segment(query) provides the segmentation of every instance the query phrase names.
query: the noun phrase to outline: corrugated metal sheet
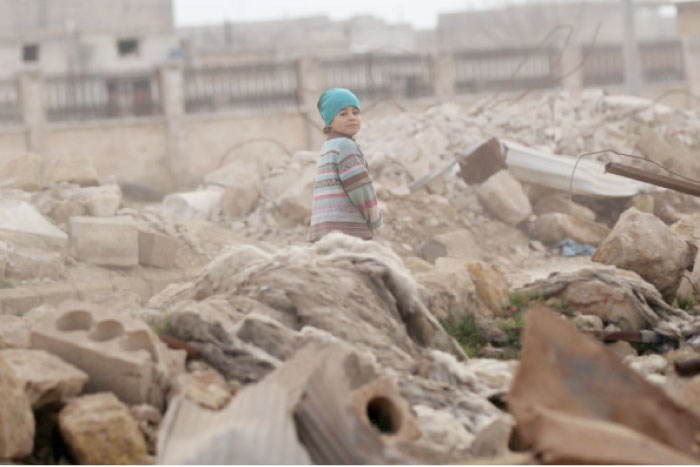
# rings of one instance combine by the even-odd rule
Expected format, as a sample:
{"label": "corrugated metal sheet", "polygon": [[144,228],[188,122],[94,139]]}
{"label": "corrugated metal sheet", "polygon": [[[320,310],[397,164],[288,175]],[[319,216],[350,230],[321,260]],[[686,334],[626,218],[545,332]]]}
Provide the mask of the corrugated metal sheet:
{"label": "corrugated metal sheet", "polygon": [[238,393],[227,407],[217,412],[206,409],[182,397],[178,397],[169,408],[160,431],[157,458],[158,464],[186,464],[190,465],[215,464],[310,464],[311,460],[305,449],[298,441],[294,424],[287,407],[287,394],[285,389],[273,380],[246,387]]}

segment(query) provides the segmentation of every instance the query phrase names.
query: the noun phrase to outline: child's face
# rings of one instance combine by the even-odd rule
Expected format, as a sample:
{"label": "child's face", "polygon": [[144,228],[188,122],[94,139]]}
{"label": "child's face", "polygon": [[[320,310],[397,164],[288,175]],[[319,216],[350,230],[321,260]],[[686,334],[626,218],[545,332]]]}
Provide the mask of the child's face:
{"label": "child's face", "polygon": [[361,119],[360,110],[353,106],[346,106],[335,116],[330,125],[331,130],[346,136],[354,136],[360,130],[361,124]]}

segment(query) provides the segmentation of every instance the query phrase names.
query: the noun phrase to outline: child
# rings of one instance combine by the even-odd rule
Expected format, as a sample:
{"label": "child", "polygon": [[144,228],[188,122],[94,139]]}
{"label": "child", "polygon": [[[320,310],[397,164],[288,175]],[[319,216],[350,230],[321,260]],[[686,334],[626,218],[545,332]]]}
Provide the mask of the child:
{"label": "child", "polygon": [[324,131],[328,138],[321,148],[321,154],[317,167],[317,173],[313,199],[309,241],[314,242],[331,231],[338,231],[365,239],[373,239],[373,231],[381,227],[383,223],[374,188],[368,172],[368,166],[363,154],[353,137],[360,130],[361,122],[359,100],[350,90],[339,88],[335,88],[323,91],[318,102],[318,108],[325,124]]}

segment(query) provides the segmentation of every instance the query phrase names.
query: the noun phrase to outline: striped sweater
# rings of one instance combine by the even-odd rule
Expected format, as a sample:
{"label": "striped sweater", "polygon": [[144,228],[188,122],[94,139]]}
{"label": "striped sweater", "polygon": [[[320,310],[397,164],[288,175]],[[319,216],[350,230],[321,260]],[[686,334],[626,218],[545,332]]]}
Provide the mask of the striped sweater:
{"label": "striped sweater", "polygon": [[368,172],[368,166],[363,154],[354,140],[344,137],[328,139],[321,148],[321,155],[317,165],[317,173],[313,199],[309,241],[314,242],[331,231],[338,231],[365,239],[373,238],[372,231],[381,227],[383,223],[374,188]]}

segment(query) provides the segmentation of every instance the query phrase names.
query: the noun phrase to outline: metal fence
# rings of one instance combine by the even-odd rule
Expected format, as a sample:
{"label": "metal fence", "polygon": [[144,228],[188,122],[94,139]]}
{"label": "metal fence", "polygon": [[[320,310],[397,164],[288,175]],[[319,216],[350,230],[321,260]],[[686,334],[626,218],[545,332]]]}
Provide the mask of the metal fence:
{"label": "metal fence", "polygon": [[429,55],[409,54],[396,55],[368,53],[349,57],[328,59],[321,60],[324,89],[339,87],[352,89],[361,100],[369,101],[385,98],[417,98],[433,96],[433,72]]}
{"label": "metal fence", "polygon": [[662,41],[664,42],[644,43],[640,44],[640,58],[642,71],[645,81],[651,83],[662,83],[683,81],[685,77],[683,53],[682,44],[678,41]]}
{"label": "metal fence", "polygon": [[[639,49],[641,74],[646,83],[656,84],[681,81],[685,79],[682,45],[679,41],[663,41],[650,43],[640,43]],[[583,86],[592,86],[619,85],[624,84],[624,60],[622,47],[618,45],[599,45],[593,48],[583,47],[583,56],[585,60],[583,68]]]}
{"label": "metal fence", "polygon": [[189,113],[208,112],[223,110],[256,110],[272,108],[290,108],[296,106],[297,75],[295,62],[199,68],[189,68],[184,71],[185,110]]}
{"label": "metal fence", "polygon": [[16,81],[0,81],[0,124],[5,125],[17,125],[22,122],[22,118],[19,106],[19,99]]}
{"label": "metal fence", "polygon": [[50,122],[79,121],[93,119],[105,119],[150,116],[161,114],[158,80],[155,71],[136,74],[108,75],[88,74],[53,76],[47,77],[45,87],[45,102],[47,118]]}
{"label": "metal fence", "polygon": [[455,76],[455,89],[458,94],[468,94],[488,91],[511,90],[523,90],[534,86],[543,87],[555,87],[559,85],[558,70],[556,70],[557,50],[544,48],[539,50],[522,49],[474,50],[456,52],[453,56],[453,60]]}

